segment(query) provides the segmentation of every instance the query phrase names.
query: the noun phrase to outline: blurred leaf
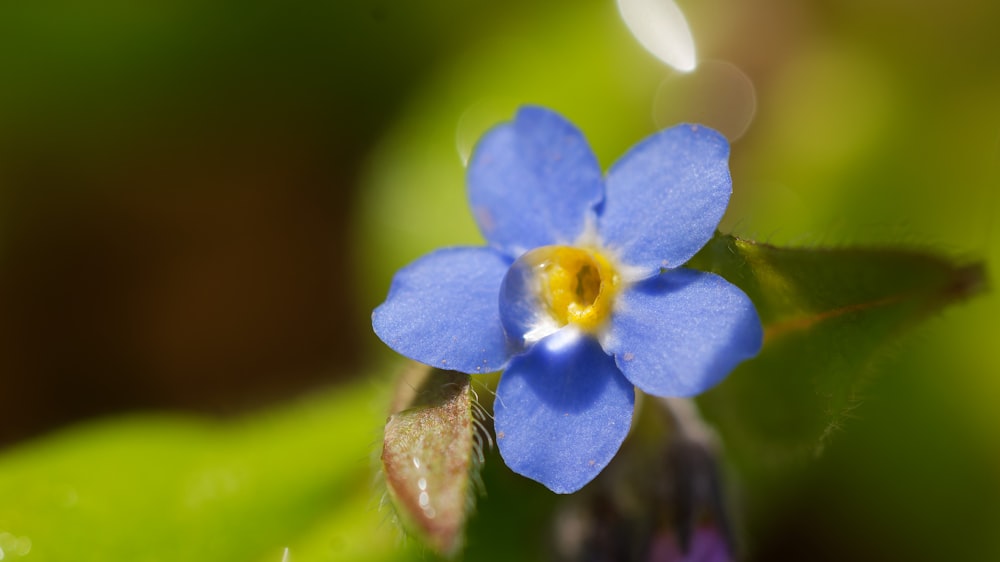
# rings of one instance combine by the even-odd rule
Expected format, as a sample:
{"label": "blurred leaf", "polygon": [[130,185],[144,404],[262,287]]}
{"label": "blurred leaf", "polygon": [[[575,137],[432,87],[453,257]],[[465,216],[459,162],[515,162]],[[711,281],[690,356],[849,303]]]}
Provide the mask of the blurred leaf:
{"label": "blurred leaf", "polygon": [[700,398],[707,417],[716,422],[730,446],[761,461],[775,461],[809,452],[820,453],[829,439],[864,401],[864,386],[896,336],[946,305],[980,292],[985,283],[982,265],[960,265],[940,256],[904,250],[851,248],[835,249],[796,249],[780,248],[719,234],[690,263],[691,267],[716,272],[742,288],[756,304],[765,328],[765,344],[760,356],[742,365],[726,382]]}
{"label": "blurred leaf", "polygon": [[398,386],[407,396],[398,396],[385,429],[382,462],[388,491],[396,511],[406,526],[435,551],[446,556],[453,556],[462,545],[466,519],[473,506],[473,479],[479,476],[477,470],[483,461],[482,440],[477,440],[473,419],[474,405],[468,375],[415,364],[400,377]]}
{"label": "blurred leaf", "polygon": [[[296,404],[289,408],[223,424],[190,417],[150,415],[113,420],[72,429],[14,449],[0,456],[0,538],[17,545],[27,561],[185,560],[224,561],[281,560],[287,547],[289,559],[298,562],[314,560],[410,560],[416,555],[399,547],[398,533],[392,526],[379,524],[384,516],[376,509],[379,492],[372,486],[370,461],[380,416],[371,406],[377,398],[367,383]],[[18,552],[6,552],[4,561],[19,560]]]}

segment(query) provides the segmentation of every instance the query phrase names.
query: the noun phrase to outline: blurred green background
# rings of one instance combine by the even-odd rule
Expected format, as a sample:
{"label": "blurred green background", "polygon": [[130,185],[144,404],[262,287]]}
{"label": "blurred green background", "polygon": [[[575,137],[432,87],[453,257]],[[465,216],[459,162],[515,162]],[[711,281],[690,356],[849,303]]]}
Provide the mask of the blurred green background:
{"label": "blurred green background", "polygon": [[[279,560],[286,545],[292,560],[389,560],[422,555],[382,520],[368,458],[377,450],[388,378],[402,364],[370,334],[369,311],[383,299],[394,270],[436,246],[480,242],[463,197],[463,164],[479,134],[527,102],[562,112],[585,132],[605,167],[643,136],[681,120],[716,126],[732,140],[733,201],[721,228],[752,239],[796,246],[906,245],[1000,266],[1000,36],[1000,4],[975,0],[954,2],[735,0],[682,1],[699,52],[700,69],[683,75],[656,61],[631,37],[610,0],[413,3],[396,0],[305,2],[76,2],[52,0],[0,5],[0,446],[0,549],[10,559],[62,560],[55,542],[124,559]],[[895,344],[853,419],[818,460],[774,468],[739,459],[732,465],[745,556],[754,560],[1000,560],[1000,355],[1000,299],[989,293],[943,312]],[[480,517],[495,523],[519,508],[489,496],[481,502]],[[92,517],[56,516],[82,502]],[[101,425],[61,430],[99,417]],[[201,510],[203,496],[219,503]]]}

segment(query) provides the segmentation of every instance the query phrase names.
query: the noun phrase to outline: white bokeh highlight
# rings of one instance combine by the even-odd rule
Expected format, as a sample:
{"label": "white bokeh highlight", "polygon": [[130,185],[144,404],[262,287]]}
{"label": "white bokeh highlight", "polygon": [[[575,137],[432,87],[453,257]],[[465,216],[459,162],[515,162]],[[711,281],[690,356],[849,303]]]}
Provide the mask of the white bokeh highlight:
{"label": "white bokeh highlight", "polygon": [[697,65],[694,41],[687,21],[680,9],[673,0],[617,0],[619,11],[626,25],[639,42],[652,54],[666,64],[681,72],[689,72],[695,69]]}

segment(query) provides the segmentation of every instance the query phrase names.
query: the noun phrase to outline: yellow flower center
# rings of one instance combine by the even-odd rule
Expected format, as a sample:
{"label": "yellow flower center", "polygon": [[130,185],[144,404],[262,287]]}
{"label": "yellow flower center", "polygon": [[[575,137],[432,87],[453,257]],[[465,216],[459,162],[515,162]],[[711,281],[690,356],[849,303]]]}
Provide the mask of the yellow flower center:
{"label": "yellow flower center", "polygon": [[572,324],[589,331],[599,328],[610,315],[614,295],[619,285],[619,276],[607,258],[597,252],[573,247],[556,246],[547,248],[538,266],[542,297],[552,315],[561,325]]}

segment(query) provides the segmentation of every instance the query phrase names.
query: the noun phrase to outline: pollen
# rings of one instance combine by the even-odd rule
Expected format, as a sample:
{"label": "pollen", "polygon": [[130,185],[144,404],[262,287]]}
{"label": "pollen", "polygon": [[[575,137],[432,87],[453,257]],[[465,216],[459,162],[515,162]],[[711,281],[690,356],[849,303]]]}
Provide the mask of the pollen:
{"label": "pollen", "polygon": [[614,298],[619,282],[618,274],[608,259],[596,251],[574,247],[557,246],[545,248],[546,254],[538,266],[539,288],[543,301],[551,314],[561,325],[574,324],[587,331],[592,331],[601,327],[610,315]]}

